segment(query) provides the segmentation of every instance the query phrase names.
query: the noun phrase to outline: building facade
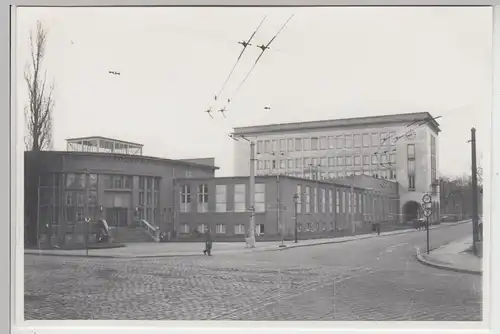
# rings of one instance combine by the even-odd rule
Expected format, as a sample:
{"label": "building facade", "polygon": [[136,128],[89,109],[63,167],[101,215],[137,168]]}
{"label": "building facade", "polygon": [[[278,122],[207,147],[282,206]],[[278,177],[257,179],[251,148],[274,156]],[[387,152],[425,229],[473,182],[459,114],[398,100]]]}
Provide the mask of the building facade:
{"label": "building facade", "polygon": [[428,112],[418,113],[344,119],[297,123],[279,124],[234,128],[235,137],[244,136],[247,140],[234,141],[234,159],[235,175],[248,175],[250,167],[250,158],[249,141],[256,142],[256,175],[282,174],[310,179],[339,179],[362,175],[371,176],[386,181],[394,181],[399,184],[400,208],[400,221],[408,221],[421,216],[421,204],[423,195],[429,193],[433,195],[433,219],[438,219],[439,211],[438,179],[439,125]]}
{"label": "building facade", "polygon": [[[257,234],[261,236],[275,236],[292,237],[295,232],[295,207],[294,194],[298,194],[297,203],[297,226],[299,234],[338,232],[349,234],[369,228],[369,222],[394,222],[399,205],[397,184],[391,181],[382,186],[379,180],[364,176],[355,177],[354,186],[342,180],[335,181],[306,179],[283,175],[256,177],[255,196],[255,221]],[[227,177],[223,178],[203,178],[175,179],[175,191],[179,194],[178,219],[176,223],[178,233],[181,237],[204,232],[209,226],[216,235],[228,237],[241,237],[248,232],[250,215],[249,202],[249,177]]]}
{"label": "building facade", "polygon": [[110,226],[123,227],[133,226],[137,219],[142,219],[164,231],[174,231],[175,201],[176,197],[173,184],[174,178],[204,177],[213,178],[215,172],[214,159],[200,159],[200,163],[196,163],[194,159],[187,161],[164,159],[134,155],[86,152],[67,152],[45,151],[43,152],[25,152],[25,217],[26,227],[31,230],[29,238],[33,241],[36,230],[50,227],[54,233],[63,226],[81,221],[88,215],[92,220],[106,219]]}

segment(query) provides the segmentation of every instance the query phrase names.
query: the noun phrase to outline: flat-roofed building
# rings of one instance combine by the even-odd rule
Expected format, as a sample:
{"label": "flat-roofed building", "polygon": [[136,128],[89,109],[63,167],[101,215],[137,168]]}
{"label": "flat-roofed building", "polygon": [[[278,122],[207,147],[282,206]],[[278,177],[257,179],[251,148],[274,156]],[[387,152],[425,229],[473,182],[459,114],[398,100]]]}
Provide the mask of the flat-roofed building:
{"label": "flat-roofed building", "polygon": [[249,175],[250,159],[249,141],[256,142],[256,175],[265,175],[280,174],[311,179],[332,179],[363,175],[376,177],[381,180],[396,181],[399,186],[401,220],[408,221],[420,216],[422,198],[425,193],[433,194],[433,218],[437,219],[439,212],[438,179],[439,151],[439,125],[429,112],[376,116],[294,123],[264,125],[234,128],[234,134],[236,138],[243,136],[248,140],[234,141],[234,176]]}

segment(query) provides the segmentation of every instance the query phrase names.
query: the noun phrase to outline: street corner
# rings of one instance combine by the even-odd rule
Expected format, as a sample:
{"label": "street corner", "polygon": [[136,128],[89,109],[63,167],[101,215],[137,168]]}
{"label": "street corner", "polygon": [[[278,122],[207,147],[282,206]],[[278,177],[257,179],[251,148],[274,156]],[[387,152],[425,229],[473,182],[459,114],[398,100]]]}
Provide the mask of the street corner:
{"label": "street corner", "polygon": [[417,252],[416,257],[419,262],[424,265],[439,269],[462,273],[477,275],[482,275],[482,270],[470,265],[465,264],[460,262],[460,255],[456,255],[455,261],[446,260],[438,256],[432,254],[433,252],[429,254]]}

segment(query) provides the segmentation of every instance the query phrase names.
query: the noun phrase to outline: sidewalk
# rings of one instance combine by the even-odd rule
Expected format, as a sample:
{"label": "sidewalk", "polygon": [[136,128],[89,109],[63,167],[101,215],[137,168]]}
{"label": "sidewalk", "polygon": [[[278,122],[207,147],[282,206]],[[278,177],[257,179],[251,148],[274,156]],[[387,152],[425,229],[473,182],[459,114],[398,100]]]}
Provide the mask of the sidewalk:
{"label": "sidewalk", "polygon": [[[122,248],[94,249],[88,249],[88,257],[113,258],[149,258],[168,257],[191,256],[203,256],[204,242],[177,242],[173,243],[131,243]],[[417,232],[415,229],[407,229],[380,233],[380,236],[369,234],[362,235],[323,239],[301,240],[297,243],[290,241],[284,241],[285,247],[280,247],[281,242],[277,241],[263,242],[257,242],[255,248],[245,248],[245,242],[215,242],[211,251],[215,254],[235,254],[265,251],[281,251],[294,248],[336,243],[340,243],[371,238]],[[24,254],[54,256],[67,256],[86,257],[86,250],[62,250],[58,249],[50,250],[25,249]],[[467,223],[469,221],[462,221],[460,222],[443,224],[432,226],[430,230]]]}
{"label": "sidewalk", "polygon": [[426,265],[442,269],[471,274],[482,275],[482,259],[469,252],[465,252],[472,246],[472,237],[468,237],[453,242],[433,250],[429,254],[423,253],[417,254],[417,259],[422,263]]}

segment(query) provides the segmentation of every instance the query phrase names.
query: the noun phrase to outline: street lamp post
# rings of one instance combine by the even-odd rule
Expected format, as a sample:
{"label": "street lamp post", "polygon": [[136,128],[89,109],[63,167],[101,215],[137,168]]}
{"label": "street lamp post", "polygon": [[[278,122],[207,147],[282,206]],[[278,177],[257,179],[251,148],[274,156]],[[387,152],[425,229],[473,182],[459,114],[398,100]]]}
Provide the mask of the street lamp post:
{"label": "street lamp post", "polygon": [[294,194],[293,198],[294,204],[294,219],[295,239],[295,243],[298,243],[298,237],[297,220],[297,212],[298,198],[299,198],[298,194]]}

